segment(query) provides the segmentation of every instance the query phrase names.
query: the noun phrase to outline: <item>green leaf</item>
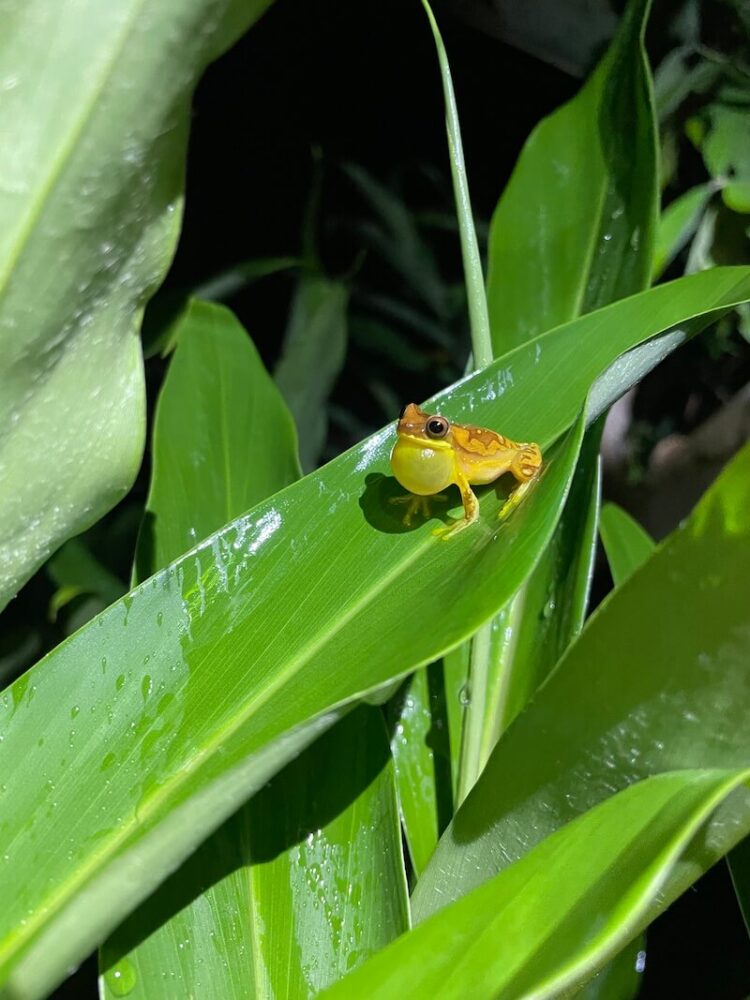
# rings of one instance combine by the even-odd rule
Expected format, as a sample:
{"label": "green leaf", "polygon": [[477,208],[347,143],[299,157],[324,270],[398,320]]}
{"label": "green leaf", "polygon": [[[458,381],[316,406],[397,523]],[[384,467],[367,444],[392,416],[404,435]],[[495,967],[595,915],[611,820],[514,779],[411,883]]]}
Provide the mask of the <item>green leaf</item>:
{"label": "green leaf", "polygon": [[648,559],[655,549],[655,544],[650,537],[632,517],[614,503],[606,503],[602,509],[599,529],[615,586],[619,586],[623,582]]}
{"label": "green leaf", "polygon": [[[101,961],[104,996],[119,996],[125,977],[133,978],[132,997],[188,995],[225,999],[268,995],[311,996],[406,929],[408,914],[393,773],[383,721],[378,710],[362,708],[343,720],[291,764],[198,849],[195,855],[104,944]],[[243,328],[227,309],[193,301],[178,330],[177,347],[157,407],[153,446],[154,472],[146,514],[151,530],[149,569],[155,570],[225,522],[297,478],[296,439],[288,411]]]}
{"label": "green leaf", "polygon": [[[387,472],[393,425],[224,527],[94,619],[0,696],[0,769],[6,778],[0,833],[8,848],[4,882],[8,901],[0,914],[0,982],[20,995],[37,996],[102,937],[241,803],[364,694],[434,659],[472,633],[515,593],[548,544],[562,507],[578,453],[580,421],[561,447],[549,447],[573,422],[589,394],[590,418],[687,334],[668,334],[613,364],[618,354],[680,322],[689,330],[750,294],[750,277],[746,268],[706,271],[633,297],[552,331],[438,395],[434,403],[451,419],[468,419],[540,442],[547,457],[545,473],[517,510],[503,523],[496,518],[504,499],[492,489],[482,492],[480,523],[448,541],[433,536],[433,520],[407,531],[388,501],[396,490]],[[419,628],[404,610],[404,587],[420,613]],[[68,831],[63,848],[57,830]]]}
{"label": "green leaf", "polygon": [[690,841],[703,831],[712,812],[750,777],[750,771],[684,770],[652,777],[623,790],[543,840],[522,859],[397,940],[354,973],[323,994],[326,999],[357,997],[363,1000],[391,1000],[407,983],[410,1000],[427,1000],[438,995],[443,1000],[513,1000],[520,997],[550,998],[566,996],[617,952],[640,925]]}
{"label": "green leaf", "polygon": [[613,45],[579,95],[537,126],[525,145],[492,220],[489,249],[488,302],[496,355],[574,316],[588,312],[648,285],[657,211],[657,150],[650,77],[642,40],[649,0],[634,0],[627,7]]}
{"label": "green leaf", "polygon": [[424,869],[437,844],[439,835],[452,814],[450,794],[450,753],[445,725],[445,698],[441,664],[432,664],[427,669],[416,672],[395,699],[391,711],[391,751],[394,763],[401,818],[414,874],[417,878]]}
{"label": "green leaf", "polygon": [[728,208],[741,213],[750,213],[750,137],[747,126],[748,104],[737,106],[716,101],[708,108],[709,128],[701,148],[708,171],[714,177],[722,180],[722,197]]}
{"label": "green leaf", "polygon": [[[750,446],[745,448],[711,487],[687,523],[672,536],[604,601],[533,701],[500,740],[479,781],[446,832],[413,895],[413,913],[418,920],[466,892],[524,854],[541,839],[619,789],[642,778],[677,768],[735,768],[750,761],[750,704],[745,696],[750,634],[746,595],[750,580]],[[710,862],[728,850],[750,826],[750,809],[711,830]],[[685,620],[700,621],[700,628],[685,628]]]}
{"label": "green leaf", "polygon": [[299,477],[294,424],[273,382],[268,378],[252,342],[229,310],[214,304],[191,301],[175,331],[178,345],[156,408],[152,480],[138,546],[136,581],[142,580],[192,548],[225,523]]}
{"label": "green leaf", "polygon": [[316,467],[325,442],[327,427],[326,406],[329,396],[343,364],[346,352],[348,291],[344,285],[319,275],[304,274],[300,279],[293,303],[282,354],[275,372],[275,380],[294,417],[300,439],[300,454],[303,470],[307,472]]}
{"label": "green leaf", "polygon": [[646,965],[646,938],[644,934],[640,934],[631,941],[616,955],[575,995],[577,1000],[633,1000],[638,996],[642,983],[642,974]]}
{"label": "green leaf", "polygon": [[460,125],[448,59],[440,32],[428,1],[422,0],[423,6],[427,14],[437,50],[445,101],[447,135],[451,173],[453,185],[469,311],[474,367],[483,368],[491,362],[493,357],[489,318],[482,266],[476,234],[464,159]]}
{"label": "green leaf", "polygon": [[133,981],[128,994],[134,998],[190,996],[220,1000],[275,997],[312,997],[373,954],[408,927],[408,908],[392,769],[380,711],[361,706],[319,739],[214,833],[188,861],[118,929],[102,950],[102,997],[121,997],[123,981]]}
{"label": "green leaf", "polygon": [[58,588],[50,602],[50,617],[55,618],[60,609],[76,596],[84,594],[94,595],[101,602],[97,610],[101,610],[122,596],[126,588],[120,580],[99,562],[84,542],[79,538],[69,540],[48,562],[46,569]]}
{"label": "green leaf", "polygon": [[268,6],[268,0],[252,0],[241,7],[226,0],[83,0],[74,4],[51,4],[43,0],[5,4],[0,15],[0,60],[5,88],[0,113],[0,129],[6,150],[0,205],[0,457],[3,491],[0,500],[0,608],[62,543],[96,521],[128,491],[140,464],[145,432],[144,384],[138,331],[144,303],[162,279],[172,256],[180,225],[184,161],[192,89],[207,63],[224,49]]}
{"label": "green leaf", "polygon": [[654,281],[658,279],[666,268],[686,245],[695,233],[708,202],[715,189],[714,183],[706,183],[692,188],[670,203],[661,215],[656,236],[652,277]]}
{"label": "green leaf", "polygon": [[[511,602],[494,620],[489,654],[488,709],[485,715],[477,774],[481,771],[498,739],[536,691],[583,626],[595,553],[600,473],[598,453],[599,434],[585,437],[579,463],[562,516],[550,543],[534,571]],[[473,700],[474,692],[470,690],[468,698]]]}

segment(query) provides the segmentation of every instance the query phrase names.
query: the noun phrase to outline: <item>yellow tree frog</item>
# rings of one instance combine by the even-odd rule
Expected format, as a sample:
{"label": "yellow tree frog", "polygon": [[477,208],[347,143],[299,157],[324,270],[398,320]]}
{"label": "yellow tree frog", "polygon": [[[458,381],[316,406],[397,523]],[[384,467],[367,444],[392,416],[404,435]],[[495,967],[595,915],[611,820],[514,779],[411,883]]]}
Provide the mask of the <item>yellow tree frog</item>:
{"label": "yellow tree frog", "polygon": [[479,513],[478,499],[470,487],[491,483],[507,472],[511,472],[520,485],[511,494],[500,512],[502,518],[518,503],[531,482],[537,477],[543,462],[539,445],[532,443],[517,443],[489,429],[449,422],[444,416],[427,413],[411,402],[401,412],[397,426],[397,439],[390,456],[391,465],[395,478],[411,495],[404,498],[395,498],[394,502],[408,502],[405,524],[410,524],[416,510],[427,516],[429,512],[427,497],[434,496],[453,484],[460,490],[464,508],[464,518],[454,524],[448,533],[452,534],[477,521]]}

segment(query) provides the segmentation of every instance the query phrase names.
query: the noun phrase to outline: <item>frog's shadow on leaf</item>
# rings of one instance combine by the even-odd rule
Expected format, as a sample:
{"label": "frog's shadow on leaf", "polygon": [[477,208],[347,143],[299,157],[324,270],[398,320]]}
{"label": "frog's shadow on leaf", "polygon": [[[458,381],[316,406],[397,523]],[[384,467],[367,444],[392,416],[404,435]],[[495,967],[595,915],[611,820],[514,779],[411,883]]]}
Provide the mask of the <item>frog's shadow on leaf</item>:
{"label": "frog's shadow on leaf", "polygon": [[[365,478],[365,487],[359,499],[359,505],[368,523],[378,531],[382,531],[390,535],[402,535],[410,531],[415,531],[425,523],[425,518],[420,514],[414,514],[410,524],[403,523],[407,504],[397,502],[407,494],[403,487],[393,476],[384,476],[382,472],[373,472]],[[447,515],[448,509],[457,505],[451,495],[447,490],[444,495],[428,498],[430,502],[430,516],[428,520],[438,520],[450,525],[453,519]]]}
{"label": "frog's shadow on leaf", "polygon": [[418,513],[414,515],[410,524],[404,522],[406,505],[395,501],[405,498],[405,490],[394,477],[378,473],[370,473],[365,480],[365,488],[359,499],[359,505],[368,523],[379,531],[392,534],[400,534],[410,532],[419,528],[428,520],[439,520],[445,525],[453,524],[455,518],[449,515],[448,511],[461,506],[458,491],[450,489],[435,497],[429,497],[430,515],[427,519]]}
{"label": "frog's shadow on leaf", "polygon": [[[425,518],[422,514],[415,513],[410,524],[404,522],[406,504],[398,502],[409,496],[395,478],[381,473],[370,473],[365,480],[365,488],[358,501],[366,519],[376,530],[392,534],[408,533],[421,527],[427,521],[439,521],[448,528],[461,519],[462,505],[458,490],[450,486],[440,494],[424,498],[429,502],[429,517]],[[511,477],[506,476],[485,488],[474,488],[479,498],[487,492],[494,492],[500,504],[509,498],[509,491],[507,481]]]}

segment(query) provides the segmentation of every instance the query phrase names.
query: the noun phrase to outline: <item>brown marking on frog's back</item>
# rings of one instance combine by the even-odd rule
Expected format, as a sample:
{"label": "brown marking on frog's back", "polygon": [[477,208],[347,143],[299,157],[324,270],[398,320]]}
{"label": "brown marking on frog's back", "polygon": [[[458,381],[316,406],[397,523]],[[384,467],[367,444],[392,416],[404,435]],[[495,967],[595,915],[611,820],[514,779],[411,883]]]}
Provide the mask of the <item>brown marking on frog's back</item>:
{"label": "brown marking on frog's back", "polygon": [[482,456],[493,455],[497,453],[514,447],[513,443],[503,436],[489,429],[468,425],[453,424],[451,430],[455,445],[470,453]]}

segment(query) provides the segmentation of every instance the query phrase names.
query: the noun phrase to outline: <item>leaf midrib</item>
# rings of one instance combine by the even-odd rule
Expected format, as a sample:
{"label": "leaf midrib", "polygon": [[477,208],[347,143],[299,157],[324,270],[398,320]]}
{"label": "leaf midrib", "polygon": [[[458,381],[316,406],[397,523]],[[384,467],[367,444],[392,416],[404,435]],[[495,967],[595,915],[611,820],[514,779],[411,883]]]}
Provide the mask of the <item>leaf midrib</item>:
{"label": "leaf midrib", "polygon": [[0,303],[6,292],[9,282],[33,234],[50,196],[57,185],[99,103],[101,97],[127,45],[146,0],[136,0],[114,45],[110,59],[106,61],[100,74],[94,83],[89,100],[85,103],[79,116],[74,122],[69,132],[67,140],[60,147],[56,156],[51,160],[49,172],[40,185],[37,196],[32,199],[26,221],[20,228],[8,255],[5,267],[0,269]]}

